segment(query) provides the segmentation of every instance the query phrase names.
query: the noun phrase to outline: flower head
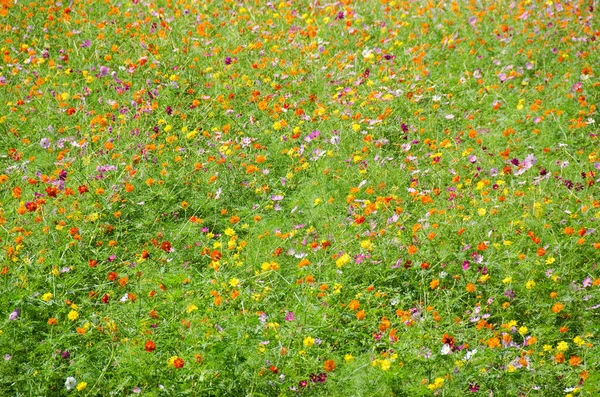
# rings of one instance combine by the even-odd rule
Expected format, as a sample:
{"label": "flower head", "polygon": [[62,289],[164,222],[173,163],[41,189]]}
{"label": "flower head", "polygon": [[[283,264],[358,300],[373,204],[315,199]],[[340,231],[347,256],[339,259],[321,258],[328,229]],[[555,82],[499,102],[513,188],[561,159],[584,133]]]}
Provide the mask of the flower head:
{"label": "flower head", "polygon": [[67,390],[71,390],[75,388],[77,384],[77,382],[76,378],[72,377],[67,377],[65,382],[65,386]]}

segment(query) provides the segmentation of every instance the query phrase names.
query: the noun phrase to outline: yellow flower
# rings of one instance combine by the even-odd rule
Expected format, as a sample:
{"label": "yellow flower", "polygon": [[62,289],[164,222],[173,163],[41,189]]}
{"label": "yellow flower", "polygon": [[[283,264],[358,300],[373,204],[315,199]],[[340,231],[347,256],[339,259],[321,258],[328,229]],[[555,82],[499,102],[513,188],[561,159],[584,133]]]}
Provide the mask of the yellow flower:
{"label": "yellow flower", "polygon": [[360,242],[361,248],[371,251],[374,249],[374,245],[372,241],[368,240],[364,240]]}
{"label": "yellow flower", "polygon": [[198,307],[196,305],[192,304],[191,304],[187,307],[186,312],[189,313],[190,313],[196,310],[198,310]]}
{"label": "yellow flower", "polygon": [[42,296],[42,300],[46,302],[48,302],[53,298],[53,294],[49,292],[47,293],[46,293]]}
{"label": "yellow flower", "polygon": [[563,341],[560,341],[557,346],[557,350],[561,351],[565,351],[568,350],[569,347],[567,342]]}
{"label": "yellow flower", "polygon": [[585,343],[583,339],[581,337],[577,336],[573,339],[573,341],[577,346],[581,346],[582,345]]}
{"label": "yellow flower", "polygon": [[87,382],[81,382],[77,384],[76,388],[79,392],[80,391],[84,390],[87,386]]}
{"label": "yellow flower", "polygon": [[389,360],[385,359],[380,361],[380,365],[382,370],[385,371],[389,370],[391,366],[391,362]]}
{"label": "yellow flower", "polygon": [[239,284],[239,279],[235,278],[232,278],[231,280],[230,278],[229,285],[233,287],[237,287]]}
{"label": "yellow flower", "polygon": [[442,387],[444,384],[444,378],[436,378],[432,384],[428,385],[428,388],[432,390],[438,389]]}
{"label": "yellow flower", "polygon": [[343,255],[336,260],[336,266],[341,268],[341,267],[350,262],[350,256],[346,253],[343,254]]}
{"label": "yellow flower", "polygon": [[77,311],[73,310],[71,310],[68,315],[68,319],[72,321],[74,321],[78,319],[79,315]]}
{"label": "yellow flower", "polygon": [[305,337],[303,341],[303,345],[306,347],[310,347],[314,345],[314,338],[313,338],[309,336]]}
{"label": "yellow flower", "polygon": [[523,326],[518,329],[519,334],[523,335],[527,334],[528,330],[529,329],[525,326]]}
{"label": "yellow flower", "polygon": [[354,359],[354,358],[351,354],[347,354],[344,356],[344,360],[347,362],[353,361]]}
{"label": "yellow flower", "polygon": [[535,281],[531,280],[529,280],[528,282],[527,280],[526,287],[527,289],[532,290],[536,285]]}

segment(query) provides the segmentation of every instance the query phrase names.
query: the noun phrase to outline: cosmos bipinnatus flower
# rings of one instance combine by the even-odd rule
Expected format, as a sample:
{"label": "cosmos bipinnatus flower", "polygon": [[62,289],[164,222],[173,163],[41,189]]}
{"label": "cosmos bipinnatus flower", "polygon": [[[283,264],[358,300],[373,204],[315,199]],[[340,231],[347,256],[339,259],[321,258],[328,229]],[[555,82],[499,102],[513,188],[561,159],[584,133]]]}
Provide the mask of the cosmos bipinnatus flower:
{"label": "cosmos bipinnatus flower", "polygon": [[15,321],[20,315],[21,311],[20,308],[16,308],[9,316],[9,320],[11,321]]}
{"label": "cosmos bipinnatus flower", "polygon": [[75,388],[77,384],[76,378],[72,377],[67,377],[66,381],[65,382],[65,386],[67,390],[71,390]]}

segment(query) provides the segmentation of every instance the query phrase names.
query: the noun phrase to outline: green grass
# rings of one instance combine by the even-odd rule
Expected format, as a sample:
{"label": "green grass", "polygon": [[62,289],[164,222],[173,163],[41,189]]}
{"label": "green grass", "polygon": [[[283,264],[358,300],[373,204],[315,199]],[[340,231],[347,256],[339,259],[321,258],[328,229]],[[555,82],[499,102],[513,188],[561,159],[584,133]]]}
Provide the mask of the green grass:
{"label": "green grass", "polygon": [[454,2],[363,1],[323,2],[98,2],[74,0],[71,4],[0,2],[0,355],[0,395],[293,396],[457,396],[466,394],[508,396],[592,396],[600,392],[598,226],[600,216],[598,130],[598,4],[592,1]]}

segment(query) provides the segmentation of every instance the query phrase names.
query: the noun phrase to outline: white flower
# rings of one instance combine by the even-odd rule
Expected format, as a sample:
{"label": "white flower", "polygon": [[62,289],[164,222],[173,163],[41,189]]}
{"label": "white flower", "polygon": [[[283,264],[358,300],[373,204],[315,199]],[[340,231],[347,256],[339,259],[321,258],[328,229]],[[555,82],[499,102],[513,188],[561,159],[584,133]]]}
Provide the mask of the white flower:
{"label": "white flower", "polygon": [[477,351],[478,350],[474,349],[470,351],[467,351],[466,355],[465,353],[465,360],[470,360],[471,358]]}
{"label": "white flower", "polygon": [[67,390],[71,390],[75,388],[77,384],[77,381],[75,377],[67,377],[65,384],[65,386]]}
{"label": "white flower", "polygon": [[448,344],[444,344],[441,350],[441,354],[443,355],[447,355],[451,353],[452,351],[451,346]]}

